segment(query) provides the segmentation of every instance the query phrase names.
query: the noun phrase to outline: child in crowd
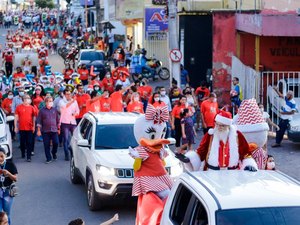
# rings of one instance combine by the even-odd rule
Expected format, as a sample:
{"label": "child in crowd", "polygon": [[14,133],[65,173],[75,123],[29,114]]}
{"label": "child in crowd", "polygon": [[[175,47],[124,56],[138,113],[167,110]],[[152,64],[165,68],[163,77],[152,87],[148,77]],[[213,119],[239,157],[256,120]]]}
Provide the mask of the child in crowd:
{"label": "child in crowd", "polygon": [[192,146],[195,142],[194,141],[195,136],[197,135],[194,127],[194,123],[190,113],[189,110],[190,109],[185,108],[181,114],[181,119],[182,137],[182,141],[181,152],[187,149],[190,150],[191,150]]}

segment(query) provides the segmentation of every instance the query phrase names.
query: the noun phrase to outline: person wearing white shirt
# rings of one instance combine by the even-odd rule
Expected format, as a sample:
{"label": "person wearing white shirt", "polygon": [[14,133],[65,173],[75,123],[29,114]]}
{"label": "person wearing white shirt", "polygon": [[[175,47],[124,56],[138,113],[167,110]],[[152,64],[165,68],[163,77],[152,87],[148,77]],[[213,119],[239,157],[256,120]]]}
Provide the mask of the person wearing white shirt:
{"label": "person wearing white shirt", "polygon": [[70,142],[71,137],[73,134],[73,132],[76,127],[76,121],[75,117],[80,113],[79,108],[77,102],[71,95],[71,91],[65,88],[64,93],[64,97],[63,99],[59,101],[59,106],[61,114],[60,120],[60,124],[61,130],[63,134],[63,144],[65,156],[65,160],[69,162],[69,151],[68,147]]}

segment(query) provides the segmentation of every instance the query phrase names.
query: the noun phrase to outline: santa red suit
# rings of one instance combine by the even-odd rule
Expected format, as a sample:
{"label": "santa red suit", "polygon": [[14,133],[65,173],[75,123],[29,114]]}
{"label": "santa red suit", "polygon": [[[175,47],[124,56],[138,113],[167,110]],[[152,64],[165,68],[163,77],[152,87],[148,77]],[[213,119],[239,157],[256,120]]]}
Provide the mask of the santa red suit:
{"label": "santa red suit", "polygon": [[26,38],[27,39],[23,40],[22,47],[23,49],[27,48],[31,48],[32,47],[31,42],[29,38],[30,37],[26,37]]}
{"label": "santa red suit", "polygon": [[[200,157],[201,162],[201,166],[204,170],[213,169],[211,170],[229,169],[227,170],[236,169],[245,169],[255,171],[258,169],[255,161],[252,157],[250,148],[248,143],[242,133],[233,125],[231,125],[232,121],[231,115],[229,112],[221,111],[217,115],[215,119],[216,123],[216,128],[210,129],[208,133],[205,134],[197,150],[197,153]],[[228,133],[224,132],[226,136],[221,137],[218,126],[229,126]],[[191,163],[196,170],[202,168],[198,168],[195,164],[195,159],[193,159],[193,153],[187,153],[186,157],[190,158]]]}
{"label": "santa red suit", "polygon": [[42,45],[42,41],[40,39],[36,38],[32,41],[32,45],[37,49]]}
{"label": "santa red suit", "polygon": [[45,46],[41,46],[40,50],[39,48],[38,50],[38,54],[39,58],[48,57],[48,51],[46,47]]}

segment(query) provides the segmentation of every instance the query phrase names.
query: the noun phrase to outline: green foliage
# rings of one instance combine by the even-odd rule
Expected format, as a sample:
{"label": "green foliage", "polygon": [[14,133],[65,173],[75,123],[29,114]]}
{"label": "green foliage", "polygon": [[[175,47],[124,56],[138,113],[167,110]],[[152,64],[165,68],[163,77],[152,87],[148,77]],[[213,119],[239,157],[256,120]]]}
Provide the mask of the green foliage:
{"label": "green foliage", "polygon": [[49,8],[51,9],[55,7],[55,6],[52,0],[35,0],[36,6],[42,8]]}

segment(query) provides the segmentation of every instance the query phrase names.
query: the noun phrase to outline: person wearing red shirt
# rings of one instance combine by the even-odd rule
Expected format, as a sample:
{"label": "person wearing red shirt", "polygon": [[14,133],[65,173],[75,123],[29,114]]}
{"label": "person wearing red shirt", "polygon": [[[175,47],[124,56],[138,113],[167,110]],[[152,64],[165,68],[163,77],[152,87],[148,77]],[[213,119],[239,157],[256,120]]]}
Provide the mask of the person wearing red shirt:
{"label": "person wearing red shirt", "polygon": [[57,39],[58,37],[58,32],[55,28],[54,30],[52,30],[50,34],[52,39]]}
{"label": "person wearing red shirt", "polygon": [[14,57],[12,50],[9,49],[4,55],[4,59],[5,65],[6,75],[9,76],[12,74],[13,64],[13,55]]}
{"label": "person wearing red shirt", "polygon": [[40,86],[38,86],[35,88],[35,92],[32,97],[32,100],[34,107],[35,105],[38,110],[39,108],[39,107],[42,101],[43,103],[44,99],[42,95],[41,94],[42,90]]}
{"label": "person wearing red shirt", "polygon": [[178,104],[174,106],[174,107],[171,114],[171,124],[172,130],[176,131],[175,132],[176,145],[178,152],[180,149],[181,139],[182,135],[181,122],[181,112],[183,112],[183,109],[188,108],[190,109],[191,108],[187,106],[187,100],[186,96],[182,96],[184,95],[180,96]]}
{"label": "person wearing red shirt", "polygon": [[122,100],[123,94],[122,85],[117,85],[115,90],[116,91],[112,93],[110,97],[111,97],[112,104],[111,105],[111,111],[114,112],[122,112],[124,111],[123,98]]}
{"label": "person wearing red shirt", "polygon": [[[13,98],[14,96],[12,91],[8,91],[7,94],[7,98],[5,98],[2,102],[1,106],[3,110],[7,117],[8,116],[12,114],[12,104]],[[14,123],[13,119],[12,121],[8,121],[9,128],[11,133],[11,137],[14,141],[15,140]]]}
{"label": "person wearing red shirt", "polygon": [[43,30],[44,29],[40,29],[37,33],[38,38],[41,39],[43,38],[45,34]]}
{"label": "person wearing red shirt", "polygon": [[145,112],[148,102],[148,101],[152,94],[152,87],[147,83],[147,79],[143,79],[142,83],[141,81],[141,86],[138,87],[138,91],[141,97],[141,99],[144,105],[144,110]]}
{"label": "person wearing red shirt", "polygon": [[101,96],[99,95],[97,91],[92,91],[91,95],[91,99],[86,102],[86,108],[87,112],[100,112],[100,100]]}
{"label": "person wearing red shirt", "polygon": [[76,96],[76,100],[79,107],[80,112],[78,113],[80,114],[75,117],[76,118],[76,122],[78,125],[83,116],[87,111],[86,104],[87,101],[91,99],[90,95],[85,93],[84,94],[84,90],[83,85],[79,84],[78,86],[77,84],[77,88],[78,94]]}
{"label": "person wearing red shirt", "polygon": [[[195,91],[195,96],[196,96],[198,100],[199,110],[201,107],[201,105],[204,100],[208,99],[210,94],[210,90],[207,87],[207,83],[206,81],[202,81],[200,87],[198,87]],[[198,109],[197,111],[197,115],[196,120],[197,125],[197,129],[198,131],[200,127],[201,115]]]}
{"label": "person wearing red shirt", "polygon": [[71,78],[71,76],[74,72],[74,71],[70,66],[68,63],[63,71],[64,79],[65,83],[68,83]]}
{"label": "person wearing red shirt", "polygon": [[157,92],[153,93],[153,94],[149,100],[149,103],[153,105],[155,108],[160,107],[162,107],[166,105],[163,101],[160,100],[160,94]]}
{"label": "person wearing red shirt", "polygon": [[30,48],[32,48],[31,42],[28,36],[26,36],[22,43],[22,49],[30,50]]}
{"label": "person wearing red shirt", "polygon": [[131,99],[131,100],[127,106],[127,111],[129,112],[142,113],[143,115],[144,111],[143,108],[143,104],[140,100],[139,94],[135,92],[135,93],[132,94]]}
{"label": "person wearing red shirt", "polygon": [[36,113],[34,108],[31,104],[31,99],[29,95],[25,94],[22,98],[23,100],[23,104],[21,104],[16,107],[15,114],[15,121],[14,119],[15,131],[16,133],[20,132],[20,145],[22,156],[22,158],[25,158],[25,150],[27,150],[27,161],[31,163],[31,155],[33,151],[33,134],[35,131],[35,125]]}
{"label": "person wearing red shirt", "polygon": [[16,69],[16,73],[13,74],[13,79],[24,78],[25,78],[25,75],[22,71],[21,67],[17,67]]}
{"label": "person wearing red shirt", "polygon": [[104,90],[107,90],[110,94],[113,93],[114,89],[114,81],[111,77],[110,73],[107,73],[103,79],[102,82],[102,84],[104,88]]}
{"label": "person wearing red shirt", "polygon": [[217,97],[215,93],[210,93],[209,98],[201,103],[201,116],[203,127],[203,133],[206,134],[211,127],[212,129],[215,125],[215,118],[218,113],[219,113],[219,109],[217,101]]}
{"label": "person wearing red shirt", "polygon": [[83,86],[88,85],[89,72],[88,69],[87,69],[85,64],[82,64],[80,68],[78,70],[78,74],[80,74],[80,77],[79,77],[82,82],[82,84],[85,85]]}
{"label": "person wearing red shirt", "polygon": [[99,103],[100,101],[100,111],[103,112],[110,112],[111,110],[111,98],[109,97],[109,93],[106,89],[103,94],[100,98]]}

